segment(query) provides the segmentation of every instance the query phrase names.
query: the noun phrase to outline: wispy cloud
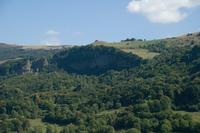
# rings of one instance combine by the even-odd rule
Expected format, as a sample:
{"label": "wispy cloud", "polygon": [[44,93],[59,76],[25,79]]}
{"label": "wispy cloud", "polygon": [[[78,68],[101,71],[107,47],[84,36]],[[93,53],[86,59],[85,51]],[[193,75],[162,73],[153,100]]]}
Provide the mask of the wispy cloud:
{"label": "wispy cloud", "polygon": [[148,18],[151,22],[160,23],[165,23],[163,24],[170,23],[175,23],[179,22],[188,16],[188,13],[182,9],[189,9],[198,6],[200,6],[200,0],[133,0],[127,5],[128,11],[130,11],[132,13],[139,13],[143,15]]}
{"label": "wispy cloud", "polygon": [[53,30],[48,30],[45,34],[44,40],[41,41],[41,44],[50,45],[61,45],[61,41],[59,37],[60,33],[60,32]]}
{"label": "wispy cloud", "polygon": [[77,32],[73,32],[73,35],[80,36],[84,35],[84,33],[79,31],[75,31]]}

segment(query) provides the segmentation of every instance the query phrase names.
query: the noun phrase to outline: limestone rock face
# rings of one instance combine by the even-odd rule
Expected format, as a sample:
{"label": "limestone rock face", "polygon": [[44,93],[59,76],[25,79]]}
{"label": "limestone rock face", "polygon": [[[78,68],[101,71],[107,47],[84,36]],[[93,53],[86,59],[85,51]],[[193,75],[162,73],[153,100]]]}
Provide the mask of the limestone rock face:
{"label": "limestone rock face", "polygon": [[32,66],[32,62],[29,60],[28,59],[25,63],[25,64],[22,68],[22,74],[32,73],[32,68],[31,68]]}

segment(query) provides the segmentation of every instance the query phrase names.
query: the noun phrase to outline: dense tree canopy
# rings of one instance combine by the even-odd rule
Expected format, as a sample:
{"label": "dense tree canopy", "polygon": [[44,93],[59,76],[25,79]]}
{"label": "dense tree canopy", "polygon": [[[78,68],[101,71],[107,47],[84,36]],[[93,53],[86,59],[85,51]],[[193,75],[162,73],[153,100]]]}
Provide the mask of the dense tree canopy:
{"label": "dense tree canopy", "polygon": [[[143,60],[137,56],[125,53],[119,50],[113,48],[100,46],[93,46],[77,47],[57,53],[53,57],[29,58],[21,60],[8,62],[0,66],[0,132],[4,133],[11,132],[44,132],[40,127],[33,127],[29,121],[33,119],[41,119],[43,123],[46,123],[45,132],[75,133],[143,133],[156,132],[160,133],[177,132],[191,132],[198,133],[200,130],[200,123],[194,120],[190,115],[179,113],[179,111],[196,112],[200,111],[200,52],[200,46],[166,47],[164,41],[157,45],[148,45],[147,49],[159,51],[160,55],[151,60]],[[60,125],[58,129],[55,124]]]}

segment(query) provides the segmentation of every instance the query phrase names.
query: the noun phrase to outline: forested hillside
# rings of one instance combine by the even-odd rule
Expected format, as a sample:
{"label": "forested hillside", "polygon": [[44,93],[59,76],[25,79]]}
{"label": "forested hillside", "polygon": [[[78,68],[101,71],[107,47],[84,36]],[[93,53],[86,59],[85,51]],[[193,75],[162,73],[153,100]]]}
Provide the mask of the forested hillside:
{"label": "forested hillside", "polygon": [[[152,132],[159,133],[200,133],[200,48],[199,44],[200,36],[196,33],[181,37],[152,41],[146,41],[144,45],[135,46],[135,50],[140,49],[144,49],[151,53],[157,53],[151,58],[142,58],[137,54],[128,52],[122,49],[122,44],[127,49],[127,41],[120,42],[120,47],[105,45],[105,42],[97,45],[95,44],[67,49],[63,49],[50,56],[27,57],[22,59],[9,61],[0,65],[0,132],[5,133],[13,132],[26,133],[125,133],[148,133]],[[135,44],[135,40],[128,40],[129,46]]]}
{"label": "forested hillside", "polygon": [[141,63],[141,58],[135,55],[129,53],[129,54],[119,50],[112,47],[99,46],[95,46],[89,45],[91,46],[77,47],[73,48],[66,51],[66,50],[61,52],[57,54],[53,57],[53,62],[55,62],[59,68],[63,69],[69,72],[72,72],[80,74],[100,74],[105,72],[109,70],[119,70],[127,68],[129,68],[137,66]]}

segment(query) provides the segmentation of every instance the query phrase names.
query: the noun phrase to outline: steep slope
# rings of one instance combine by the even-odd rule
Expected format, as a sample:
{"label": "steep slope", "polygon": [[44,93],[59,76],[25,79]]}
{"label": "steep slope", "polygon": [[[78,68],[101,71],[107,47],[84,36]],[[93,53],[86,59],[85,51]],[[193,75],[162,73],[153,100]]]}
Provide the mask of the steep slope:
{"label": "steep slope", "polygon": [[111,47],[97,46],[93,46],[89,46],[75,47],[71,49],[58,53],[53,57],[53,62],[55,62],[59,68],[63,69],[69,72],[81,74],[100,74],[105,72],[109,70],[118,70],[125,69],[137,66],[141,63],[141,58],[135,55],[126,53],[124,52]]}

